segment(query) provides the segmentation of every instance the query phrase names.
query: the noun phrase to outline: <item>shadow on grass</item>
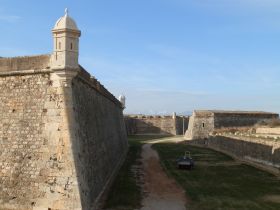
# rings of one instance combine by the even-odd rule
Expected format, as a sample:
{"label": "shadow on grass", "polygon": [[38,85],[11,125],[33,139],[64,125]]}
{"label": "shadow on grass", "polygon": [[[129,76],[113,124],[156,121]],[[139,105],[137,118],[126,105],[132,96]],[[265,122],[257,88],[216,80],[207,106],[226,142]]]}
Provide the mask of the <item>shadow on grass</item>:
{"label": "shadow on grass", "polygon": [[166,136],[152,135],[146,135],[144,136],[136,135],[134,136],[129,136],[128,138],[129,148],[128,152],[127,157],[116,178],[110,190],[103,209],[126,210],[131,210],[136,209],[141,207],[142,196],[141,189],[141,157],[142,145],[147,141],[155,139],[167,137]]}
{"label": "shadow on grass", "polygon": [[[219,209],[224,210],[235,210],[239,209],[246,210],[275,210],[280,209],[280,203],[265,198],[272,196],[279,196],[280,200],[280,183],[278,178],[268,173],[247,165],[236,162],[230,157],[221,153],[208,149],[191,146],[183,144],[160,143],[153,145],[153,148],[157,150],[161,159],[161,163],[168,175],[174,177],[181,186],[185,189],[187,196],[191,200],[188,206],[188,209],[195,210],[215,210]],[[194,170],[190,171],[178,170],[176,166],[176,159],[184,154],[186,150],[191,152],[192,156],[196,163]]]}

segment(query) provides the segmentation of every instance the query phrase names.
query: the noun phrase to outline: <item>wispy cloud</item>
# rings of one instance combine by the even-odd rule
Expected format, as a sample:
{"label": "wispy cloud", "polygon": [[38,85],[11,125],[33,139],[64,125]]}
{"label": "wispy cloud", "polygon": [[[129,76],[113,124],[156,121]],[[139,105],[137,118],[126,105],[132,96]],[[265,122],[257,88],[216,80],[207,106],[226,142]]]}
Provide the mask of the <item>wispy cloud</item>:
{"label": "wispy cloud", "polygon": [[188,111],[193,109],[193,104],[198,104],[196,101],[206,97],[208,97],[208,95],[203,96],[199,94],[185,91],[170,91],[147,89],[139,90],[132,90],[130,89],[125,92],[127,99],[127,109],[124,111],[127,113],[132,113],[153,114],[157,114],[161,115],[170,114],[175,111]]}
{"label": "wispy cloud", "polygon": [[146,63],[142,63],[139,61],[132,58],[121,59],[116,61],[115,59],[104,56],[105,57],[90,56],[88,57],[81,57],[81,61],[84,66],[89,69],[91,73],[99,79],[101,79],[105,82],[107,81],[111,83],[114,81],[124,84],[133,86],[137,86],[137,84],[143,84],[140,86],[146,85],[154,81],[153,77],[159,77],[158,73],[152,70],[155,68],[152,64]]}
{"label": "wispy cloud", "polygon": [[8,22],[11,23],[19,21],[21,18],[20,16],[14,15],[0,15],[0,21]]}
{"label": "wispy cloud", "polygon": [[192,49],[186,49],[181,47],[173,46],[162,44],[150,44],[152,45],[148,45],[147,49],[152,52],[157,54],[161,56],[165,59],[173,59],[182,61],[183,60],[189,62],[197,62],[201,63],[202,62],[206,62],[210,64],[217,64],[221,62],[220,58],[200,52],[196,51]]}

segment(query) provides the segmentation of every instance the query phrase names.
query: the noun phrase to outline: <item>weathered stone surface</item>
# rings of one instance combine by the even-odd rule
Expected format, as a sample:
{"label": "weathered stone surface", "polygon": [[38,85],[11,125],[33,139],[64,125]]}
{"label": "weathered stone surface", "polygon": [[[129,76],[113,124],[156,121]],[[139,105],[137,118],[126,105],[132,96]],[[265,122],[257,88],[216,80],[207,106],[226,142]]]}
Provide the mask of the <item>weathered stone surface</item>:
{"label": "weathered stone surface", "polygon": [[50,55],[9,58],[0,58],[0,192],[0,210],[95,210],[97,202],[104,191],[108,187],[124,157],[127,149],[127,143],[121,103],[102,85],[78,64],[78,47],[80,32],[68,27],[74,22],[66,13],[64,18],[66,22],[54,30],[54,52]]}
{"label": "weathered stone surface", "polygon": [[248,161],[262,164],[280,169],[280,142],[276,141],[271,141],[248,138],[244,137],[222,136],[217,136],[213,137],[208,138],[210,139],[198,140],[188,141],[189,143],[196,144],[212,148],[229,154],[244,160],[248,160]]}
{"label": "weathered stone surface", "polygon": [[199,112],[195,112],[195,110],[193,114],[190,118],[187,133],[186,131],[185,137],[188,139],[197,139],[202,138],[200,139],[207,138],[209,135],[214,129],[214,120],[213,113],[207,111]]}
{"label": "weathered stone surface", "polygon": [[76,125],[75,136],[73,139],[73,151],[77,168],[78,176],[78,181],[80,184],[80,191],[84,200],[83,205],[83,209],[90,209],[97,204],[95,204],[95,200],[103,190],[118,168],[126,153],[127,147],[126,134],[121,104],[116,105],[115,103],[108,98],[103,96],[100,92],[95,90],[91,83],[85,83],[80,76],[73,79],[72,85],[73,91],[73,106]]}
{"label": "weathered stone surface", "polygon": [[94,209],[98,198],[114,175],[126,153],[127,144],[121,104],[99,83],[81,74],[68,76],[66,69],[65,74],[49,73],[40,73],[24,74],[15,76],[9,75],[0,77],[0,111],[1,115],[0,122],[0,209],[54,209],[58,210],[87,209]]}
{"label": "weathered stone surface", "polygon": [[[41,157],[40,151],[44,146],[44,142],[42,134],[43,120],[42,121],[43,115],[44,102],[47,97],[46,86],[49,79],[49,75],[34,75],[30,76],[15,76],[6,78],[2,77],[0,79],[1,98],[0,103],[1,118],[0,119],[0,162],[1,168],[0,187],[0,198],[3,203],[15,203],[18,199],[27,204],[31,203],[29,191],[34,191],[36,196],[40,196],[40,191],[34,183],[38,183],[37,176],[40,172],[40,168],[39,161]],[[37,82],[41,82],[46,85],[37,85]]]}
{"label": "weathered stone surface", "polygon": [[214,115],[214,122],[215,128],[228,127],[252,126],[253,125],[260,121],[269,119],[278,118],[279,116],[278,114],[274,113],[264,112],[260,112],[232,111],[213,111]]}
{"label": "weathered stone surface", "polygon": [[39,70],[46,69],[50,68],[50,55],[39,55],[37,56],[28,56],[9,58],[0,58],[0,72],[5,72],[30,70]]}
{"label": "weathered stone surface", "polygon": [[184,137],[189,140],[191,139],[208,138],[211,133],[216,129],[229,127],[233,127],[252,126],[261,121],[269,119],[277,118],[280,116],[276,113],[262,112],[258,112],[236,111],[221,111],[202,110],[198,111],[194,111],[192,116],[190,118],[188,129]]}
{"label": "weathered stone surface", "polygon": [[[126,128],[128,135],[146,134],[161,135],[183,135],[183,121],[182,117],[178,116],[159,116],[137,115],[127,115],[126,114],[125,119]],[[186,130],[188,126],[189,117],[184,117],[184,130]]]}
{"label": "weathered stone surface", "polygon": [[279,127],[275,128],[261,127],[260,127],[256,129],[256,133],[259,134],[269,134],[280,135],[280,129]]}

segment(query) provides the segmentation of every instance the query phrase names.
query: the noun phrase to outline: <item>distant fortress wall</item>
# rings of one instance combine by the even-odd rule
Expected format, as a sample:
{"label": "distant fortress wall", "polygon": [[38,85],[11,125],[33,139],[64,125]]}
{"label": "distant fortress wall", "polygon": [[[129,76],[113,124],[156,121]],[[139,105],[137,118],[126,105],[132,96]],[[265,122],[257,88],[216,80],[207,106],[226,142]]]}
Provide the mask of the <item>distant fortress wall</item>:
{"label": "distant fortress wall", "polygon": [[169,116],[149,115],[126,115],[125,117],[125,121],[127,133],[129,135],[184,135],[183,128],[185,132],[186,128],[187,130],[189,118],[185,116],[183,116],[185,117],[173,115],[175,116]]}
{"label": "distant fortress wall", "polygon": [[212,113],[214,113],[214,128],[230,127],[234,127],[251,126],[261,121],[276,118],[280,117],[279,116],[279,115],[275,113],[261,112],[232,112],[228,111],[220,112],[217,111]]}
{"label": "distant fortress wall", "polygon": [[250,137],[242,136],[232,136],[234,135],[229,136],[225,135],[226,136],[220,135],[222,136],[212,136],[207,139],[202,139],[187,141],[187,144],[198,145],[205,147],[208,147],[215,150],[222,152],[239,159],[246,161],[250,163],[257,164],[257,166],[266,166],[266,170],[267,169],[278,175],[280,174],[280,142],[271,140],[254,138]]}
{"label": "distant fortress wall", "polygon": [[222,111],[200,110],[195,110],[190,118],[188,129],[185,135],[186,139],[191,139],[208,138],[209,134],[211,134],[215,129],[233,127],[237,127],[252,126],[261,121],[270,119],[279,118],[279,115],[275,113],[263,112],[258,112],[236,111]]}
{"label": "distant fortress wall", "polygon": [[95,209],[98,200],[113,178],[126,154],[127,148],[126,134],[122,106],[118,100],[95,79],[81,67],[77,69],[52,69],[50,65],[50,55],[13,58],[0,58],[0,164],[0,209],[11,210],[32,210],[51,209],[62,210]]}

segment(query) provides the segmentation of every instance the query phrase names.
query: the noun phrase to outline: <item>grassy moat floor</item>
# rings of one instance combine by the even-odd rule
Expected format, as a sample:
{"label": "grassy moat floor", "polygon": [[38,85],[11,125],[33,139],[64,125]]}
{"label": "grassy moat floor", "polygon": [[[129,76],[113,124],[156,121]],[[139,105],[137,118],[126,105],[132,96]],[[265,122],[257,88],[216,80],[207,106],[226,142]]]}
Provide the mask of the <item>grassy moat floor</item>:
{"label": "grassy moat floor", "polygon": [[137,169],[141,164],[141,154],[142,146],[146,140],[151,140],[157,137],[153,136],[130,136],[128,139],[129,145],[129,149],[127,157],[116,178],[112,186],[107,199],[105,203],[104,209],[123,210],[132,210],[137,209],[141,207],[142,196],[141,189],[141,180],[140,176],[141,171],[137,171]]}
{"label": "grassy moat floor", "polygon": [[[185,190],[187,200],[186,209],[195,210],[234,210],[238,209],[247,210],[280,210],[280,182],[279,178],[266,172],[241,163],[234,160],[230,157],[221,153],[208,149],[189,146],[182,143],[174,143],[160,142],[153,145],[153,147],[158,153],[160,158],[161,164],[168,176],[173,177]],[[125,210],[140,209],[143,195],[141,192],[141,167],[136,167],[140,165],[141,151],[141,147],[147,140],[151,140],[157,138],[152,136],[129,137],[130,149],[125,163],[121,169],[108,197],[105,207],[105,209],[118,209]],[[190,151],[196,164],[194,170],[188,171],[182,170],[178,170],[176,166],[176,159],[184,154],[185,151]],[[135,173],[135,168],[139,169]]]}

